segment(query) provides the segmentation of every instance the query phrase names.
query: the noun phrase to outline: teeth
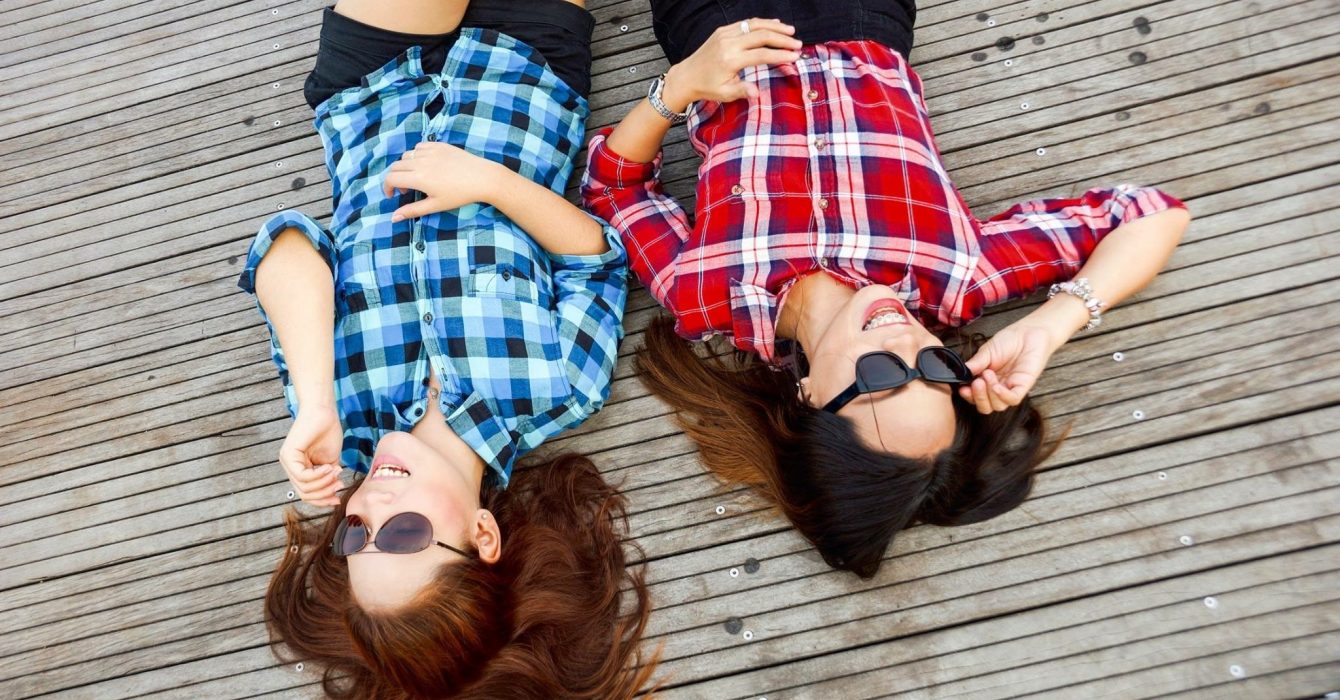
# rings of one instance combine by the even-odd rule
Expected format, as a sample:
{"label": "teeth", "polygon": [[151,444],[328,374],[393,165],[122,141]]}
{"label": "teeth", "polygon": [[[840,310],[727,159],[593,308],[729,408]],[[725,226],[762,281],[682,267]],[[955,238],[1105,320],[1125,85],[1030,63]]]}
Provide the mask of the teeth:
{"label": "teeth", "polygon": [[390,478],[401,478],[410,476],[409,472],[397,467],[390,465],[381,465],[374,472],[373,476],[384,476]]}
{"label": "teeth", "polygon": [[890,310],[879,313],[864,326],[864,330],[869,330],[883,326],[904,323],[907,321],[906,317],[899,312]]}

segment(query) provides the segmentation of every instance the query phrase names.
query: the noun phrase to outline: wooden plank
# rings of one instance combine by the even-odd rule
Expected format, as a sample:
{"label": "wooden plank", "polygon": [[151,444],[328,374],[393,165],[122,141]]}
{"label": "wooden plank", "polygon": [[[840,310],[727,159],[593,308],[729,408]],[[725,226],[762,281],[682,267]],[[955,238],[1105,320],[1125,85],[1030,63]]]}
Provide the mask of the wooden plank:
{"label": "wooden plank", "polygon": [[[1000,619],[982,620],[853,650],[843,654],[793,662],[686,687],[700,696],[729,697],[764,694],[791,697],[823,697],[862,698],[890,692],[906,693],[968,678],[1000,675],[1007,683],[1013,676],[1004,672],[1041,659],[1058,659],[1115,641],[1136,642],[1198,624],[1243,618],[1273,604],[1258,591],[1283,589],[1290,599],[1300,578],[1330,573],[1338,549],[1334,545],[1312,550],[1304,550],[1023,611]],[[1210,594],[1227,604],[1212,610],[1205,607],[1203,598]],[[1242,604],[1229,605],[1226,594]]]}
{"label": "wooden plank", "polygon": [[[208,0],[186,3],[181,0],[152,0],[132,5],[118,7],[93,19],[59,24],[44,31],[27,33],[23,37],[26,46],[6,53],[0,60],[0,84],[18,85],[17,79],[35,72],[66,68],[60,60],[63,56],[71,63],[93,59],[100,54],[111,54],[118,50],[153,44],[161,52],[166,46],[160,43],[199,26],[212,26],[216,33],[229,33],[252,26],[242,22],[228,22],[241,17],[264,14],[268,18],[289,14],[294,8],[290,0],[266,0],[262,2],[238,3],[233,0]],[[0,33],[0,41],[5,37],[12,25],[7,25]],[[94,46],[106,47],[98,53],[90,49]]]}
{"label": "wooden plank", "polygon": [[[787,590],[791,606],[772,612],[740,615],[746,628],[755,633],[752,642],[723,631],[722,621],[749,607],[723,610],[729,596],[695,605],[702,625],[665,638],[665,660],[661,669],[678,684],[881,641],[893,636],[1032,607],[1042,602],[1063,600],[1132,585],[1140,581],[1179,575],[1279,551],[1286,541],[1291,550],[1336,541],[1337,516],[1329,516],[1336,493],[1318,491],[1126,532],[1116,536],[1066,546],[1017,558],[1003,564],[978,566],[932,580],[919,578],[923,561],[933,557],[909,557],[901,568],[902,583],[886,588],[869,588],[850,581],[829,583],[823,574],[806,583],[808,592]],[[841,597],[820,597],[814,589],[836,590],[838,586],[848,589]],[[1189,532],[1201,546],[1185,547],[1177,539]],[[1070,532],[1051,530],[1050,537],[1063,537]],[[1046,571],[1052,575],[1037,579],[1033,571]],[[1266,519],[1249,524],[1245,521],[1259,517]]]}
{"label": "wooden plank", "polygon": [[[1289,629],[1271,629],[1272,635],[1244,635],[1244,648],[1131,674],[1121,679],[1120,687],[1152,687],[1168,692],[1218,686],[1222,693],[1233,693],[1233,666],[1259,673],[1274,673],[1299,667],[1336,662],[1335,650],[1340,644],[1340,631],[1335,631],[1333,622],[1340,617],[1340,610],[1335,606],[1327,606],[1312,613],[1332,625],[1328,631],[1302,636],[1292,636]],[[1032,697],[1074,698],[1076,693],[1083,695],[1107,684],[1103,683],[1087,683]],[[1316,628],[1315,617],[1293,623],[1307,629]],[[1331,684],[1322,689],[1334,688]]]}

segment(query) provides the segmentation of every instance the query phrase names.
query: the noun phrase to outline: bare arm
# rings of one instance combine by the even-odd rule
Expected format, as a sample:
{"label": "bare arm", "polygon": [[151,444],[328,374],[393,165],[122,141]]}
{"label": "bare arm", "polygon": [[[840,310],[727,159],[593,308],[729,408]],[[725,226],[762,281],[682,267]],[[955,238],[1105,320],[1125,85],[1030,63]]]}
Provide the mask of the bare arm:
{"label": "bare arm", "polygon": [[287,229],[278,236],[258,266],[255,285],[257,297],[277,335],[300,406],[333,406],[333,345],[334,293],[331,272],[307,238],[297,229]]}
{"label": "bare arm", "polygon": [[257,267],[255,287],[257,298],[267,317],[282,350],[289,377],[298,398],[298,413],[280,450],[279,459],[297,494],[304,501],[315,505],[332,506],[338,503],[342,426],[335,408],[334,385],[334,286],[330,269],[301,231],[290,228],[281,232]]}
{"label": "bare arm", "polygon": [[[1096,297],[1104,302],[1106,310],[1114,307],[1148,285],[1167,263],[1182,237],[1190,221],[1190,215],[1186,209],[1173,208],[1123,224],[1102,239],[1076,276],[1089,279]],[[1089,314],[1080,299],[1070,294],[1058,294],[1028,316],[1038,324],[1047,328],[1051,334],[1053,351],[1062,345],[1089,321]]]}
{"label": "bare arm", "polygon": [[[1044,370],[1052,354],[1089,322],[1089,312],[1080,299],[1070,294],[1058,294],[1024,317],[998,332],[967,363],[976,378],[971,384],[960,387],[961,397],[974,403],[981,414],[1005,410],[1020,403]],[[1168,261],[1189,224],[1190,216],[1186,209],[1172,208],[1122,224],[1101,240],[1076,276],[1088,278],[1096,296],[1110,309],[1148,285]]]}

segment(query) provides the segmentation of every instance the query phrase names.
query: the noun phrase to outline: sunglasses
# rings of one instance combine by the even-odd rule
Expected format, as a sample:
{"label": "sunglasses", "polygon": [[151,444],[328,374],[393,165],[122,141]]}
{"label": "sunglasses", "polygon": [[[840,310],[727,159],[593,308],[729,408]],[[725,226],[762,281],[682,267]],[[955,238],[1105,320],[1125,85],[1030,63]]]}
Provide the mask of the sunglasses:
{"label": "sunglasses", "polygon": [[858,358],[855,369],[856,381],[824,406],[822,410],[831,413],[835,413],[859,395],[901,387],[917,379],[946,384],[965,384],[973,381],[973,375],[959,355],[945,346],[925,347],[917,353],[916,368],[909,367],[905,361],[894,353],[882,351],[868,353]]}
{"label": "sunglasses", "polygon": [[428,518],[418,513],[407,512],[397,514],[386,520],[373,539],[367,524],[358,515],[348,515],[336,529],[330,546],[336,555],[346,557],[362,551],[371,540],[380,552],[395,554],[410,554],[424,550],[434,544],[471,559],[473,555],[433,538],[432,526]]}

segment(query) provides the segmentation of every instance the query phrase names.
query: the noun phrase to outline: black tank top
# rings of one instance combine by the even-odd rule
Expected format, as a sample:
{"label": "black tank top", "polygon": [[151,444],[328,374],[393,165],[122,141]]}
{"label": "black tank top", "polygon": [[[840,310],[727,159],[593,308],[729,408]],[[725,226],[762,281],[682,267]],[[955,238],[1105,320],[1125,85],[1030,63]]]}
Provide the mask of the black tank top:
{"label": "black tank top", "polygon": [[679,62],[699,48],[718,27],[752,18],[776,18],[796,28],[796,36],[807,45],[833,41],[874,40],[898,52],[906,58],[911,49],[916,9],[914,0],[652,0],[654,30],[659,43],[672,64]]}

